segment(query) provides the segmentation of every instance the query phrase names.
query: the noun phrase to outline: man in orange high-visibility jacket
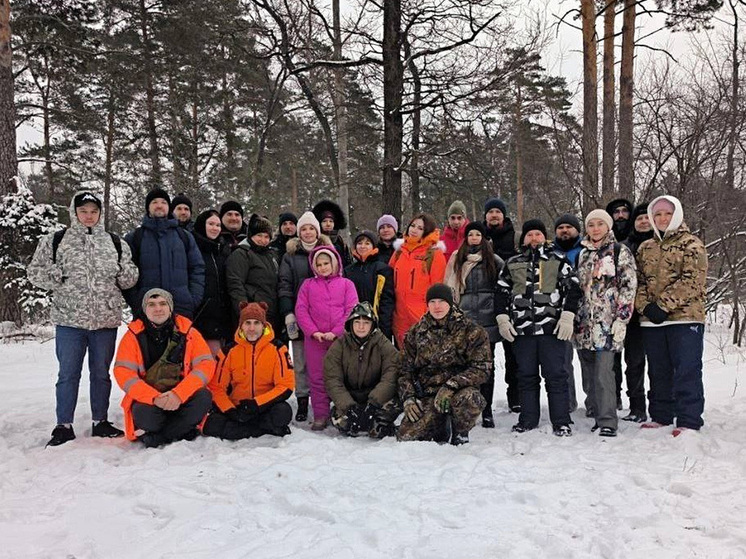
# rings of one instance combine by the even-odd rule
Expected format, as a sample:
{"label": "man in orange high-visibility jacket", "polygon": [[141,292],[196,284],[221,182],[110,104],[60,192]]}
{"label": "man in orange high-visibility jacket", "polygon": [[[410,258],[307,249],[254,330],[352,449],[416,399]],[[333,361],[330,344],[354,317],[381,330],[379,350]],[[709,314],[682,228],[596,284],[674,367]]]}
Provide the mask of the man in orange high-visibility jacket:
{"label": "man in orange high-visibility jacket", "polygon": [[212,396],[207,386],[212,378],[216,365],[209,348],[200,333],[193,328],[190,320],[173,312],[173,300],[170,293],[162,289],[156,288],[147,291],[143,299],[143,310],[146,318],[133,321],[121,341],[117,351],[114,368],[114,377],[126,395],[122,402],[125,418],[125,433],[128,439],[141,441],[148,447],[156,447],[176,440],[193,439],[198,433],[197,428],[212,405]]}
{"label": "man in orange high-visibility jacket", "polygon": [[292,410],[286,400],[291,396],[295,387],[294,372],[286,346],[280,341],[275,339],[271,325],[267,320],[267,303],[241,303],[239,325],[235,335],[236,344],[218,366],[218,371],[209,386],[213,394],[215,405],[203,427],[202,434],[230,440],[236,440],[268,434],[278,436],[290,434],[289,424],[292,418]]}

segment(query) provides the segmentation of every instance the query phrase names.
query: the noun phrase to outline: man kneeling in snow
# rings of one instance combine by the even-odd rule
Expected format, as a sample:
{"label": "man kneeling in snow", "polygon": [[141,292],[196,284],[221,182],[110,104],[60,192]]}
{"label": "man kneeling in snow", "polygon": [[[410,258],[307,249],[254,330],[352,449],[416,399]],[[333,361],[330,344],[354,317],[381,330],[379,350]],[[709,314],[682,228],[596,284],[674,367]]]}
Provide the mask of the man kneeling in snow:
{"label": "man kneeling in snow", "polygon": [[125,416],[125,435],[131,440],[140,440],[148,447],[155,447],[177,440],[191,440],[198,435],[197,427],[211,407],[212,397],[207,385],[214,374],[215,363],[209,348],[200,333],[193,328],[190,320],[173,312],[173,299],[170,293],[160,288],[153,288],[146,292],[143,299],[144,320],[138,319],[130,324],[117,350],[114,372],[115,378],[125,394],[122,404]]}
{"label": "man kneeling in snow", "polygon": [[355,305],[345,324],[346,334],[333,343],[324,358],[324,381],[327,392],[334,403],[332,411],[332,422],[344,435],[355,436],[364,433],[375,439],[394,435],[394,422],[402,410],[397,394],[398,354],[393,345],[377,327],[377,319],[368,301]]}
{"label": "man kneeling in snow", "polygon": [[271,325],[267,321],[267,303],[243,303],[239,305],[240,313],[239,326],[234,337],[236,344],[218,366],[218,371],[209,387],[213,394],[215,405],[203,426],[203,434],[230,440],[236,440],[268,434],[278,436],[290,434],[289,424],[292,418],[292,410],[287,401],[295,387],[294,371],[286,346],[275,338]]}
{"label": "man kneeling in snow", "polygon": [[451,288],[439,282],[430,287],[426,294],[428,311],[420,321],[409,329],[405,336],[401,367],[402,373],[398,381],[400,398],[404,403],[404,417],[398,431],[399,440],[431,440],[459,445],[469,442],[468,433],[473,428],[487,403],[480,392],[480,385],[486,382],[490,375],[492,360],[488,334],[483,328],[466,317],[454,303]]}

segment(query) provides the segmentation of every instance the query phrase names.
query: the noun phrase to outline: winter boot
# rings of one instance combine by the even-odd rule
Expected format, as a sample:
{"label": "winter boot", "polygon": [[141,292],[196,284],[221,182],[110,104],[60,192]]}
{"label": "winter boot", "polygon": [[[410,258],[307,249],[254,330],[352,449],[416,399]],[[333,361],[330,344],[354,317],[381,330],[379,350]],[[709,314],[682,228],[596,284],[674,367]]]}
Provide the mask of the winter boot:
{"label": "winter boot", "polygon": [[636,423],[643,423],[647,421],[647,417],[646,414],[632,411],[627,416],[620,418],[625,421]]}
{"label": "winter boot", "polygon": [[517,433],[523,433],[531,430],[531,428],[527,426],[520,423],[517,423],[512,427],[511,431]]}
{"label": "winter boot", "polygon": [[443,421],[441,421],[438,429],[435,433],[433,437],[434,441],[440,444],[444,444],[450,442],[452,437],[452,420],[450,415],[448,414]]}
{"label": "winter boot", "polygon": [[309,397],[298,397],[297,400],[298,405],[296,414],[295,419],[298,422],[305,422],[308,418],[308,413]]}
{"label": "winter boot", "polygon": [[454,431],[451,438],[450,444],[454,446],[458,446],[470,443],[469,442],[469,433],[461,434]]}
{"label": "winter boot", "polygon": [[[327,427],[328,423],[328,418],[315,418],[312,424],[311,431],[323,431]],[[296,418],[297,420],[297,415]]]}
{"label": "winter boot", "polygon": [[168,441],[163,435],[157,432],[146,432],[137,439],[142,442],[145,448],[156,448],[161,446],[167,443]]}
{"label": "winter boot", "polygon": [[103,420],[98,422],[94,422],[92,425],[91,436],[95,437],[112,438],[116,438],[124,436],[124,432],[121,430],[115,427],[107,420]]}
{"label": "winter boot", "polygon": [[568,437],[572,436],[572,431],[569,425],[558,425],[553,428],[553,435],[560,437]]}
{"label": "winter boot", "polygon": [[600,436],[605,437],[616,437],[617,435],[617,430],[613,428],[609,427],[601,427],[599,433]]}
{"label": "winter boot", "polygon": [[492,416],[483,416],[482,421],[482,427],[485,428],[495,428],[495,424],[494,419]]}
{"label": "winter boot", "polygon": [[74,432],[73,427],[64,425],[57,425],[52,432],[52,437],[46,446],[58,446],[63,444],[76,438]]}

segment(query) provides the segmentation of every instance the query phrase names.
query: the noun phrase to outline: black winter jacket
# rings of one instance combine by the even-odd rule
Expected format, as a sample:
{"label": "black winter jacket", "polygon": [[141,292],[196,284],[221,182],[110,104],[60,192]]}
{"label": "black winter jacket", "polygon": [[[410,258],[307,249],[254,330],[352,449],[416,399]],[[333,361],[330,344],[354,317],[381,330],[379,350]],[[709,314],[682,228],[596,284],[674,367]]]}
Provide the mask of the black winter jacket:
{"label": "black winter jacket", "polygon": [[242,301],[249,302],[264,302],[268,305],[267,319],[276,331],[281,331],[281,323],[278,310],[278,298],[277,293],[279,268],[273,252],[269,247],[259,247],[248,238],[243,240],[228,258],[226,266],[226,274],[228,291],[232,302],[233,312],[237,322],[240,313],[239,305]]}
{"label": "black winter jacket", "polygon": [[234,325],[230,312],[230,301],[226,285],[225,266],[230,250],[225,244],[219,242],[220,237],[216,240],[211,240],[195,232],[194,237],[205,264],[205,291],[203,301],[197,313],[197,317],[194,326],[201,333],[205,339],[232,339],[235,330]]}
{"label": "black winter jacket", "polygon": [[377,255],[371,255],[365,262],[355,259],[353,264],[344,269],[344,276],[352,281],[355,285],[359,301],[361,302],[368,301],[373,307],[379,275],[384,278],[383,289],[379,298],[378,319],[378,324],[381,331],[390,340],[392,336],[392,323],[395,298],[393,280],[393,270],[387,265],[379,261]]}
{"label": "black winter jacket", "polygon": [[490,227],[484,222],[485,231],[487,236],[491,241],[495,254],[505,261],[519,253],[515,247],[515,231],[512,222],[509,218],[505,217],[502,228],[494,228]]}
{"label": "black winter jacket", "polygon": [[[487,276],[484,263],[480,261],[470,272],[466,279],[464,291],[460,296],[459,306],[466,316],[486,329],[492,344],[501,341],[496,321],[496,302],[498,291],[498,277],[491,283]],[[495,255],[498,272],[504,267],[504,261]]]}

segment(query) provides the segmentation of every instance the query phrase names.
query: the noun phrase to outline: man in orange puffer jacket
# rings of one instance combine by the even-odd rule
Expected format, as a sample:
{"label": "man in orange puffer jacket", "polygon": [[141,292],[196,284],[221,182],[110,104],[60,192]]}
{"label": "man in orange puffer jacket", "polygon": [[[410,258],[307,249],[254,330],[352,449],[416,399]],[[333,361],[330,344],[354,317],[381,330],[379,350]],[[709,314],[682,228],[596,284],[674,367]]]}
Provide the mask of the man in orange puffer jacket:
{"label": "man in orange puffer jacket", "polygon": [[289,424],[292,418],[292,410],[287,401],[295,388],[294,371],[286,346],[274,337],[274,333],[266,318],[267,304],[241,302],[239,325],[234,338],[236,343],[219,365],[218,371],[209,387],[213,394],[215,406],[203,426],[203,434],[230,440],[236,440],[268,434],[279,436],[290,434]]}
{"label": "man in orange puffer jacket", "polygon": [[193,328],[190,320],[173,312],[174,303],[170,292],[154,287],[144,294],[142,306],[146,319],[137,319],[130,324],[117,350],[113,374],[125,394],[122,404],[125,420],[125,433],[128,439],[141,441],[148,447],[155,447],[177,440],[192,439],[198,435],[197,427],[211,407],[212,398],[207,386],[214,373],[215,363],[209,348],[200,333]]}

